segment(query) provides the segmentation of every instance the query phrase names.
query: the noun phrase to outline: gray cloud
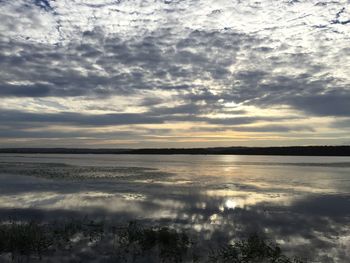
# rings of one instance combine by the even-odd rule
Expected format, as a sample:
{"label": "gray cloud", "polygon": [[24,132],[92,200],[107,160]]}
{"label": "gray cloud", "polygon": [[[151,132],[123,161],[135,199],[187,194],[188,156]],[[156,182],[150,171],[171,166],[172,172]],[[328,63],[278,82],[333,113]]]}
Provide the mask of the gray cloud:
{"label": "gray cloud", "polygon": [[347,118],[343,119],[338,119],[332,122],[332,126],[339,129],[339,128],[342,129],[349,129],[350,127],[350,118]]}
{"label": "gray cloud", "polygon": [[240,127],[236,127],[232,130],[244,132],[278,132],[276,133],[283,132],[297,132],[302,131],[313,132],[314,130],[313,128],[305,125],[297,125],[293,126],[289,125],[262,125],[264,126],[248,127],[250,126]]}
{"label": "gray cloud", "polygon": [[181,108],[179,109],[175,108],[173,111],[170,109],[164,110],[157,115],[153,112],[147,112],[138,114],[132,113],[94,114],[84,114],[72,112],[48,113],[37,113],[8,110],[2,110],[0,113],[0,121],[2,125],[17,125],[23,122],[27,127],[31,122],[33,126],[39,124],[39,126],[54,124],[76,126],[84,125],[85,126],[93,126],[97,127],[102,126],[111,126],[137,124],[161,124],[170,121],[185,122],[201,122],[210,124],[227,125],[249,124],[261,121],[276,121],[288,119],[294,119],[299,117],[251,117],[247,116],[241,117],[213,118],[196,116],[195,114],[175,114],[176,112],[180,113],[184,113]]}
{"label": "gray cloud", "polygon": [[336,91],[320,94],[301,96],[297,96],[291,99],[291,104],[299,109],[301,109],[315,115],[326,116],[350,116],[350,92],[345,90],[336,90]]}
{"label": "gray cloud", "polygon": [[[231,57],[227,54],[221,57],[216,55],[225,43],[230,43],[232,39],[237,43],[236,34],[227,34],[213,33],[208,35],[204,32],[194,32],[186,39],[178,39],[168,43],[159,39],[169,37],[171,32],[158,32],[156,37],[146,37],[134,43],[128,43],[117,38],[105,37],[99,32],[87,32],[88,38],[94,40],[90,43],[80,44],[67,47],[58,47],[20,42],[12,43],[2,43],[1,54],[10,53],[9,55],[2,55],[0,66],[4,73],[5,78],[1,79],[2,91],[0,95],[5,96],[72,96],[133,93],[141,89],[147,90],[154,89],[167,90],[171,89],[180,90],[186,90],[197,85],[192,85],[193,79],[221,79],[228,75],[227,67],[232,56],[235,47],[232,43],[227,46],[230,50]],[[194,44],[185,48],[198,48],[196,52],[183,50],[184,44],[180,43],[187,40]],[[32,83],[27,85],[9,84],[9,82],[27,82]],[[21,51],[21,56],[14,52],[13,45]],[[176,51],[172,48],[178,43],[182,45]],[[103,43],[100,38],[104,38]],[[101,74],[102,70],[106,74]]]}
{"label": "gray cloud", "polygon": [[48,130],[36,131],[21,130],[3,129],[0,132],[0,137],[9,139],[14,138],[45,139],[64,138],[75,138],[94,139],[98,138],[99,139],[122,139],[126,137],[133,140],[145,138],[142,136],[148,134],[144,132],[137,132],[130,130],[125,131],[105,132],[99,132],[86,130],[70,131],[52,131]]}
{"label": "gray cloud", "polygon": [[133,114],[129,113],[123,114],[99,114],[91,115],[68,112],[54,113],[45,113],[47,114],[34,113],[15,111],[0,111],[0,120],[2,124],[7,123],[18,123],[22,122],[27,123],[38,123],[40,124],[44,123],[48,124],[52,123],[74,125],[101,126],[116,125],[139,124],[156,124],[163,123],[165,120],[157,117],[145,116],[142,114]]}
{"label": "gray cloud", "polygon": [[[285,61],[281,64],[273,55],[264,60],[265,67],[258,70],[252,69],[242,70],[231,73],[228,68],[236,63],[237,52],[247,45],[260,45],[264,41],[229,31],[217,32],[194,31],[185,38],[166,39],[172,36],[169,30],[157,32],[155,36],[148,36],[135,42],[128,42],[115,37],[106,37],[98,30],[84,33],[87,42],[80,44],[73,44],[68,47],[58,47],[21,42],[9,43],[2,43],[1,54],[11,53],[13,46],[21,50],[20,54],[2,55],[0,65],[4,76],[0,81],[0,96],[6,97],[87,96],[100,96],[136,94],[142,90],[175,90],[181,93],[178,98],[193,101],[203,101],[212,104],[219,100],[230,101],[268,107],[274,105],[287,105],[315,115],[348,115],[346,99],[350,94],[348,89],[339,85],[340,80],[326,75],[315,79],[314,73],[322,68],[318,65],[314,65],[309,54],[296,54],[284,56],[278,59]],[[269,66],[275,70],[285,64],[294,65],[302,68],[307,66],[306,72],[296,75],[277,75],[267,71]],[[268,52],[266,48],[254,50],[247,58],[259,62],[259,58]],[[195,79],[214,83],[222,89],[214,95],[207,84],[194,83]],[[334,102],[334,107],[320,107],[325,101]],[[193,104],[193,108],[199,107]]]}

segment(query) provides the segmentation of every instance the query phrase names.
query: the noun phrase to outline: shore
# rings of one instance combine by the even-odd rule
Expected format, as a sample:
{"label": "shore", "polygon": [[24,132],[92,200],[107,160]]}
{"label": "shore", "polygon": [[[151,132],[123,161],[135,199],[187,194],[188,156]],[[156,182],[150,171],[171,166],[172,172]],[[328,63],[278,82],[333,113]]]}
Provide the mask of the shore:
{"label": "shore", "polygon": [[294,156],[350,156],[350,146],[290,146],[286,147],[224,147],[202,148],[154,148],[132,149],[114,149],[102,148],[98,149],[80,148],[4,148],[0,149],[0,153],[19,154],[133,154],[150,155],[154,154],[161,155],[179,155],[183,154],[196,155],[271,155]]}

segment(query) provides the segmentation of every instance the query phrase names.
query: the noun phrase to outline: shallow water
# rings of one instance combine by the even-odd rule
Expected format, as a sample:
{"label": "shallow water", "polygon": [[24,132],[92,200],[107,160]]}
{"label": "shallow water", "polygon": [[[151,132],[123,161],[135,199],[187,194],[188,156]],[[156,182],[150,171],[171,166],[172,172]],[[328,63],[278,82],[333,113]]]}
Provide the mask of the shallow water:
{"label": "shallow water", "polygon": [[275,156],[225,156],[157,155],[18,155],[1,154],[0,159],[0,216],[3,221],[10,218],[47,220],[71,217],[82,217],[101,218],[106,220],[123,221],[137,219],[142,221],[169,224],[183,228],[192,229],[200,234],[203,238],[220,241],[243,236],[256,231],[276,240],[285,249],[292,254],[308,258],[315,262],[349,262],[350,254],[350,157],[297,157]]}

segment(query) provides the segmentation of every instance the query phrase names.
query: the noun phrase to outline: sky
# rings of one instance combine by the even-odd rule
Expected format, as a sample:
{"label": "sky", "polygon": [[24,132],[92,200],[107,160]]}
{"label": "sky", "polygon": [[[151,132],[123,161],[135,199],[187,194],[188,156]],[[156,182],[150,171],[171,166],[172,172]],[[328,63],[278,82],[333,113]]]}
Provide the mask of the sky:
{"label": "sky", "polygon": [[63,147],[116,148],[246,146],[324,145],[350,145],[350,0],[260,0],[18,0],[0,0],[0,147]]}

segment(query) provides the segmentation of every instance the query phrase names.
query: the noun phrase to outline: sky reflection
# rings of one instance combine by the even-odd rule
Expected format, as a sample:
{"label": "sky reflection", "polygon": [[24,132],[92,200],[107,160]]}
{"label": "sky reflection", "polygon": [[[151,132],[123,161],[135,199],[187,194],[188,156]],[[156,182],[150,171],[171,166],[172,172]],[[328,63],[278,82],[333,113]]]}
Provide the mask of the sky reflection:
{"label": "sky reflection", "polygon": [[[272,162],[279,162],[280,165],[257,165],[259,157],[237,157],[233,159],[213,156],[200,157],[184,156],[175,156],[169,161],[168,157],[155,156],[161,161],[153,163],[149,158],[140,156],[132,157],[117,157],[101,164],[92,156],[71,160],[55,158],[55,162],[47,162],[44,156],[32,162],[25,162],[19,157],[7,158],[6,165],[0,162],[0,216],[3,221],[11,218],[39,218],[46,220],[68,217],[82,217],[86,216],[118,221],[135,219],[160,223],[172,224],[176,227],[184,227],[197,232],[205,239],[218,240],[228,240],[245,236],[251,232],[257,231],[277,240],[281,245],[294,254],[325,262],[345,262],[349,258],[350,214],[350,168],[342,164],[337,168],[333,163],[330,167],[298,165],[282,165],[295,161],[288,158],[270,157]],[[317,163],[315,159],[304,161]],[[83,158],[89,166],[83,165]],[[338,162],[344,163],[343,157]]]}

